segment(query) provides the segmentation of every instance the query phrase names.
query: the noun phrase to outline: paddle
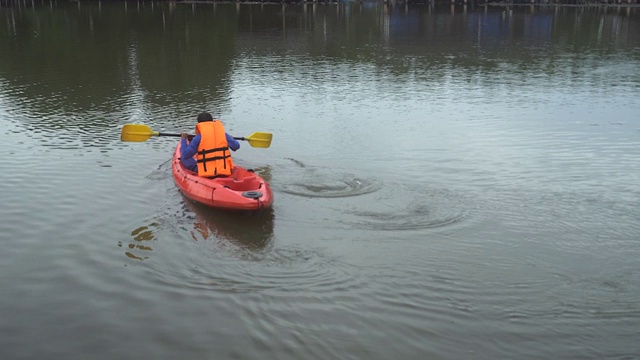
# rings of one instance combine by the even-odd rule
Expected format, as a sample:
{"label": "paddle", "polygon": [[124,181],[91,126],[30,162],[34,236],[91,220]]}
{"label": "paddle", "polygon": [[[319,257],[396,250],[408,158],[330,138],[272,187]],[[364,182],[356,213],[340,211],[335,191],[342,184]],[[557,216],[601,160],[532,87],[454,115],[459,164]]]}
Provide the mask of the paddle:
{"label": "paddle", "polygon": [[[122,129],[121,136],[121,141],[132,142],[143,142],[154,136],[164,136],[181,137],[181,134],[173,133],[165,133],[154,131],[147,125],[139,124],[125,124]],[[264,132],[255,132],[246,137],[233,137],[237,140],[248,141],[252,147],[263,148],[267,148],[270,146],[273,134]],[[195,135],[189,135],[190,139]]]}

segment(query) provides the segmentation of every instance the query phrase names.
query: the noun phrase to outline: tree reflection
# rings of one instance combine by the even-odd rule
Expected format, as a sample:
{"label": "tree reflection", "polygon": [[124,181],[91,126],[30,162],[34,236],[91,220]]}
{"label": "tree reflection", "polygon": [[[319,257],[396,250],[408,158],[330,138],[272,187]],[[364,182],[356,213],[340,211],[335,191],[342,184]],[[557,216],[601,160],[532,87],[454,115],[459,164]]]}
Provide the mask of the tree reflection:
{"label": "tree reflection", "polygon": [[[141,226],[132,231],[131,235],[136,242],[128,244],[127,247],[130,251],[126,251],[125,254],[128,258],[139,260],[144,260],[148,258],[148,256],[140,256],[136,255],[131,251],[135,250],[148,251],[153,251],[153,248],[150,246],[145,244],[145,242],[152,241],[156,239],[156,237],[153,229],[159,226],[157,222],[153,222],[148,225]],[[122,247],[122,242],[118,245]]]}

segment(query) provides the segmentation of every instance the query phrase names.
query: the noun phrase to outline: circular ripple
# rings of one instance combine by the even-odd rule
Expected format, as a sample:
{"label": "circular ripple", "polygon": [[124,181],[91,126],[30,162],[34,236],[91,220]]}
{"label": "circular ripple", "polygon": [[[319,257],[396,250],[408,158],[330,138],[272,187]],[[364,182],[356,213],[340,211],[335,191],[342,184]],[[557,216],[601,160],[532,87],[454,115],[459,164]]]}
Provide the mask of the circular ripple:
{"label": "circular ripple", "polygon": [[[406,188],[396,189],[393,194],[389,196],[389,201],[382,200],[368,206],[367,209],[350,209],[342,210],[345,215],[342,222],[356,228],[393,231],[427,229],[449,226],[460,222],[468,216],[467,211],[461,198],[447,191],[431,189],[410,189]],[[376,210],[370,206],[385,206],[386,209]]]}
{"label": "circular ripple", "polygon": [[305,183],[296,183],[286,186],[282,191],[289,194],[311,198],[338,198],[356,196],[372,193],[379,190],[382,186],[380,182],[372,179],[366,179],[358,178],[350,174],[340,174],[336,175],[310,178]]}
{"label": "circular ripple", "polygon": [[356,175],[348,173],[337,173],[330,169],[317,167],[310,167],[298,160],[291,158],[286,158],[294,163],[298,167],[295,169],[289,169],[288,173],[294,178],[285,182],[285,185],[280,190],[285,193],[308,198],[340,198],[356,196],[372,193],[377,191],[382,188],[382,182],[376,179],[357,177]]}

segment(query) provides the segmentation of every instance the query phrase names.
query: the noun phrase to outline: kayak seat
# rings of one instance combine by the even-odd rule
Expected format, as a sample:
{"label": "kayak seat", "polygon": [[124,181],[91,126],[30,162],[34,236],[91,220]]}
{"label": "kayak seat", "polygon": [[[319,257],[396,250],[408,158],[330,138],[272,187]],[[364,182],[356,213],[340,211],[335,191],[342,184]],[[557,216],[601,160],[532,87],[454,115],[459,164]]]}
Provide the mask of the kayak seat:
{"label": "kayak seat", "polygon": [[246,177],[241,179],[227,178],[216,180],[223,186],[235,191],[246,191],[258,189],[261,185],[260,181],[255,177]]}

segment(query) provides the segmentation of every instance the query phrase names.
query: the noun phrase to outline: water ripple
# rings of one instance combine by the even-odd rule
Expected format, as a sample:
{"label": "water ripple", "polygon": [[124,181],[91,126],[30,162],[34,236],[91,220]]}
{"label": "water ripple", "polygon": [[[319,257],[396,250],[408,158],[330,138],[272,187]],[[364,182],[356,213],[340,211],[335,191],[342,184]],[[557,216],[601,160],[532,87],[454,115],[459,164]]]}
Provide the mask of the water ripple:
{"label": "water ripple", "polygon": [[143,260],[151,272],[155,273],[160,284],[183,289],[215,290],[219,297],[229,293],[250,293],[268,290],[283,293],[299,292],[311,286],[328,294],[348,289],[357,289],[365,283],[357,278],[357,269],[320,249],[292,245],[278,246],[273,242],[274,232],[275,210],[271,207],[258,214],[217,211],[192,202],[178,192],[171,181],[164,176],[164,164],[147,177],[166,186],[165,201],[157,215],[145,222],[133,226],[129,238],[118,243],[130,260]]}
{"label": "water ripple", "polygon": [[373,193],[381,189],[383,184],[380,180],[373,178],[364,178],[348,173],[337,173],[329,169],[317,167],[310,168],[300,161],[293,159],[289,159],[299,166],[303,173],[296,176],[296,179],[283,186],[280,190],[288,194],[310,198],[340,198],[356,196]]}
{"label": "water ripple", "polygon": [[385,207],[379,210],[371,209],[371,204],[365,209],[354,208],[341,210],[343,213],[351,216],[344,218],[340,221],[356,228],[376,230],[394,231],[428,229],[436,228],[458,224],[468,216],[468,212],[461,198],[447,191],[427,188],[414,188],[410,185],[396,185],[393,189],[389,199],[381,199],[372,205]]}
{"label": "water ripple", "polygon": [[[154,269],[162,282],[176,287],[215,290],[216,294],[235,293],[249,293],[269,290],[277,294],[296,294],[310,287],[327,294],[334,293],[348,289],[356,289],[362,287],[365,283],[353,275],[353,267],[327,255],[321,251],[290,247],[285,247],[271,250],[258,259],[245,257],[244,259],[222,258],[222,254],[213,255],[213,250],[205,242],[200,249],[187,255],[190,260],[177,262],[172,265]],[[193,247],[189,245],[190,251],[194,251]]]}

